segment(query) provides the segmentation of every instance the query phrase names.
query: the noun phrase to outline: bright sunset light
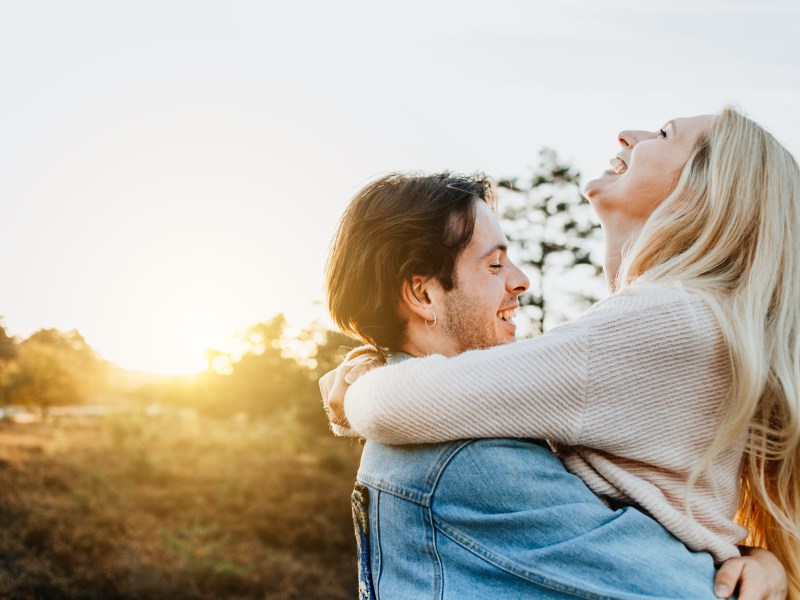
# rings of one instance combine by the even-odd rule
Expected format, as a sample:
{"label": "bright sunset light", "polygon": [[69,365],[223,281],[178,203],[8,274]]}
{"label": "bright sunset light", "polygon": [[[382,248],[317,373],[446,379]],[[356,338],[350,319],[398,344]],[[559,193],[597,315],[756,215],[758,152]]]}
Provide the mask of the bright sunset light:
{"label": "bright sunset light", "polygon": [[[312,21],[300,7],[283,6],[280,26],[264,36],[262,23],[277,18],[265,7],[251,6],[252,15],[227,21],[196,6],[184,27],[155,27],[148,15],[106,6],[94,18],[125,25],[120,32],[89,20],[65,29],[73,14],[57,5],[37,25],[37,41],[12,26],[1,39],[5,54],[23,57],[7,66],[7,80],[16,93],[3,97],[0,196],[7,205],[0,227],[0,248],[9,261],[0,280],[0,310],[10,331],[23,337],[42,327],[77,328],[102,356],[128,368],[176,374],[205,368],[203,349],[282,311],[299,328],[322,315],[322,275],[328,244],[344,205],[363,182],[391,170],[482,170],[496,177],[525,174],[542,146],[552,146],[589,176],[605,169],[622,128],[654,128],[673,116],[715,111],[732,101],[775,132],[790,149],[800,150],[796,61],[782,49],[791,19],[774,18],[749,48],[741,43],[749,9],[746,3],[702,3],[707,9],[723,6],[727,27],[707,27],[688,5],[627,3],[621,0],[608,5],[585,2],[502,3],[494,10],[425,6],[426,19],[418,20],[412,7],[398,13],[364,12],[354,6],[321,7]],[[769,1],[755,19],[769,19],[789,5]],[[163,23],[184,19],[183,11],[164,6]],[[652,43],[650,24],[658,20],[661,45]],[[623,73],[589,67],[596,64],[625,65]],[[702,36],[702,53],[681,36]],[[392,21],[393,27],[377,30],[370,19]],[[401,33],[414,29],[414,44]],[[25,20],[30,10],[14,9]]]}

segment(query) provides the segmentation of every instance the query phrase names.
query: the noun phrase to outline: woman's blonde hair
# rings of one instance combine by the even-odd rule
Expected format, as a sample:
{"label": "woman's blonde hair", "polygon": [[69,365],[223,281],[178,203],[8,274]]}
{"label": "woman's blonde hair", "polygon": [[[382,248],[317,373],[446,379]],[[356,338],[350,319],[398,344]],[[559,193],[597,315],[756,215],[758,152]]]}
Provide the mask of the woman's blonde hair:
{"label": "woman's blonde hair", "polygon": [[719,114],[699,141],[681,174],[675,190],[652,214],[626,255],[619,273],[618,287],[637,287],[638,283],[680,286],[703,295],[715,311],[729,350],[732,377],[729,402],[724,413],[719,434],[690,480],[690,490],[699,477],[710,474],[713,461],[746,437],[742,492],[738,519],[749,531],[748,545],[765,546],[782,561],[790,578],[791,598],[800,598],[800,392],[800,170],[794,158],[767,131],[729,107]]}

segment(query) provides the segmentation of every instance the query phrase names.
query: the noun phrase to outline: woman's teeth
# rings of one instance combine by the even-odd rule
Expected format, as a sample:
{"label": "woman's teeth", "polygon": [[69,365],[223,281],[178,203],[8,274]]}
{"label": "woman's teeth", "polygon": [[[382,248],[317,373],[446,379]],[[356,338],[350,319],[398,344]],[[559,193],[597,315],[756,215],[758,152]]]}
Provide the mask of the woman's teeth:
{"label": "woman's teeth", "polygon": [[509,321],[513,319],[514,318],[516,314],[516,310],[507,310],[505,311],[501,311],[497,313],[497,316],[501,319],[505,321]]}
{"label": "woman's teeth", "polygon": [[617,174],[621,174],[625,172],[628,168],[626,163],[619,157],[616,156],[610,160],[610,164],[612,168]]}

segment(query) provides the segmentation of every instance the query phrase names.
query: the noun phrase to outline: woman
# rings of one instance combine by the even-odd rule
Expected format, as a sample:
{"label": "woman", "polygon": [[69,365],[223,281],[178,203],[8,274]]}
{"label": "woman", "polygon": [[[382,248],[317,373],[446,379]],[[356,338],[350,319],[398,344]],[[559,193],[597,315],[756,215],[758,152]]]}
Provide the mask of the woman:
{"label": "woman", "polygon": [[[611,161],[614,169],[586,185],[585,193],[599,214],[606,242],[606,275],[615,294],[576,320],[534,340],[460,355],[412,360],[364,375],[347,393],[346,415],[355,429],[370,438],[389,443],[435,442],[468,437],[541,437],[554,442],[569,470],[582,478],[597,495],[643,508],[691,549],[710,552],[719,562],[739,555],[735,543],[748,535],[749,543],[766,547],[779,557],[788,571],[791,598],[800,598],[800,490],[794,480],[800,458],[800,204],[800,173],[794,159],[768,133],[730,108],[719,115],[677,119],[656,132],[622,132],[620,153]],[[332,410],[342,410],[333,398]]]}

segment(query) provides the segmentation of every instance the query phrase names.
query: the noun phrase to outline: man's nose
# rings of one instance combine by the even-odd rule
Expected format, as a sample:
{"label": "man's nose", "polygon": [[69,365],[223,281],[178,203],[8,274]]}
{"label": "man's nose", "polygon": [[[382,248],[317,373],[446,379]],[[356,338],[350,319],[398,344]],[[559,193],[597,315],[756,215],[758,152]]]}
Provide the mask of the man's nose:
{"label": "man's nose", "polygon": [[519,295],[526,291],[530,287],[530,282],[528,278],[522,270],[513,263],[510,270],[510,274],[507,280],[507,290],[515,295]]}

